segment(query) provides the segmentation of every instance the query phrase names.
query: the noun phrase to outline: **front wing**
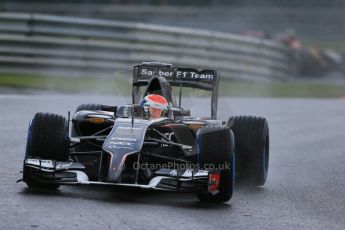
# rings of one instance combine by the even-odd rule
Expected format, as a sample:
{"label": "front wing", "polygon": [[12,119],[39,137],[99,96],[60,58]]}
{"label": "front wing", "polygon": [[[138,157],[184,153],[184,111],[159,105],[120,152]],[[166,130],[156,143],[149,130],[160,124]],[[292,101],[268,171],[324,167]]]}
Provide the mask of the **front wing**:
{"label": "front wing", "polygon": [[180,171],[173,169],[162,169],[155,172],[155,177],[152,178],[148,184],[111,183],[102,181],[90,181],[87,175],[84,171],[85,167],[81,163],[69,162],[62,162],[51,160],[29,158],[24,161],[24,175],[23,179],[24,181],[30,177],[30,179],[40,183],[64,185],[97,185],[118,187],[168,191],[185,192],[190,192],[203,190],[207,189],[208,183],[208,176],[209,172],[204,170],[192,170],[188,169]]}

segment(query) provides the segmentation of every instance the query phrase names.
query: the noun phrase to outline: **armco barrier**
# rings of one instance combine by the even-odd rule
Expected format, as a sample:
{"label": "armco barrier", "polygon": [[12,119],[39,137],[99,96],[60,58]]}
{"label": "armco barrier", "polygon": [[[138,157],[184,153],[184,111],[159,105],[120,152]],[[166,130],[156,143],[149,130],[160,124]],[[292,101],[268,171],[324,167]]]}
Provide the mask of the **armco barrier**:
{"label": "armco barrier", "polygon": [[176,65],[200,68],[210,68],[219,70],[224,78],[259,81],[287,80],[293,71],[293,66],[290,59],[290,51],[281,45],[272,41],[241,36],[232,34],[184,28],[160,26],[148,24],[69,17],[34,14],[10,13],[0,13],[0,73],[27,74],[36,75],[92,77],[111,77],[116,70],[128,69],[134,64],[144,61],[159,61],[172,63]]}

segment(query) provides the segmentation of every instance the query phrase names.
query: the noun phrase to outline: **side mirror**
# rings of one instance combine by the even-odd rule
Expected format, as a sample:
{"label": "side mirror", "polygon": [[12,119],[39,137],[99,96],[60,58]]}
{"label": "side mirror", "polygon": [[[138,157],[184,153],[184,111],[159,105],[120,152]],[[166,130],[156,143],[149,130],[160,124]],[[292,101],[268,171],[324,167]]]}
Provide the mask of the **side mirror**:
{"label": "side mirror", "polygon": [[116,117],[127,118],[133,117],[136,118],[143,118],[145,117],[145,113],[142,107],[139,105],[133,104],[135,105],[128,105],[120,106],[117,110],[117,112]]}
{"label": "side mirror", "polygon": [[189,110],[173,110],[173,116],[176,117],[187,116],[191,116],[191,111]]}

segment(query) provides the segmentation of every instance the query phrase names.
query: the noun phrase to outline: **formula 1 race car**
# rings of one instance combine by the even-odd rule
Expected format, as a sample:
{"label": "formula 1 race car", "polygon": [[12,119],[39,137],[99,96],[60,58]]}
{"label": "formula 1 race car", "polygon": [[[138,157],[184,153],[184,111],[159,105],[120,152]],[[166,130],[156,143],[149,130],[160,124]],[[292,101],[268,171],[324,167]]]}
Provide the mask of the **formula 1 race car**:
{"label": "formula 1 race car", "polygon": [[[49,113],[36,113],[30,123],[23,169],[23,180],[29,188],[42,189],[55,189],[62,185],[105,185],[117,187],[135,188],[182,192],[194,192],[200,201],[213,202],[227,202],[233,195],[235,177],[247,184],[255,186],[264,185],[267,175],[269,159],[269,131],[266,119],[252,116],[235,116],[224,122],[217,119],[217,112],[219,73],[214,70],[198,70],[190,68],[177,68],[170,64],[151,62],[133,66],[132,104],[117,106],[94,104],[83,104],[78,107],[72,119]],[[195,88],[211,92],[211,117],[207,118],[192,117],[189,110],[181,109],[181,91],[183,87]],[[158,94],[166,98],[170,106],[165,116],[151,121],[149,114],[139,104],[143,97],[153,93]],[[177,104],[173,91],[173,87],[180,89],[179,103]]]}

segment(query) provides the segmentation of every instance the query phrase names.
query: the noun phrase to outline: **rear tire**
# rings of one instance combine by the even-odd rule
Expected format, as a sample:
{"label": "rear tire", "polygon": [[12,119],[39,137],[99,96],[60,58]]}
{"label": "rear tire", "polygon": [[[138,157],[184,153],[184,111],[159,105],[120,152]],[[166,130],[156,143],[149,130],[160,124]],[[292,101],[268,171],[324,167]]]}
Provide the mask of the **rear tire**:
{"label": "rear tire", "polygon": [[[94,111],[101,110],[101,104],[82,104],[78,106],[75,112],[76,113],[80,111],[85,110]],[[80,135],[77,130],[74,124],[72,122],[71,133],[71,137],[75,137]],[[84,145],[80,145],[75,147],[75,151],[85,151],[90,150],[89,146],[84,147]]]}
{"label": "rear tire", "polygon": [[[65,118],[61,116],[49,113],[36,113],[30,124],[28,133],[27,146],[26,151],[25,158],[37,158],[53,160],[59,161],[63,161],[67,159],[68,143],[68,125]],[[23,174],[23,179],[30,188],[36,188],[55,189],[59,187],[59,185],[51,184],[40,183],[36,181],[31,179],[32,168],[24,167]]]}
{"label": "rear tire", "polygon": [[239,174],[238,179],[246,184],[254,186],[261,186],[265,184],[267,177],[269,161],[269,130],[267,121],[265,118],[249,116],[237,116],[229,118],[228,125],[232,130],[235,136],[236,154],[236,163]]}
{"label": "rear tire", "polygon": [[[219,192],[215,194],[212,194],[206,191],[199,192],[197,195],[200,201],[205,202],[226,202],[230,200],[233,194],[235,175],[234,137],[232,132],[229,128],[225,127],[217,127],[213,128],[204,128],[199,131],[197,135],[197,150],[201,167],[205,169],[207,164],[211,164],[215,166],[220,171],[220,175]],[[224,165],[230,166],[229,168],[225,168]]]}
{"label": "rear tire", "polygon": [[[74,147],[74,151],[78,152],[91,151],[95,151],[99,149],[100,148],[96,146],[90,142],[85,142],[81,144]],[[94,111],[101,110],[101,104],[82,104],[78,106],[75,112],[76,113],[80,111],[85,110]],[[80,133],[78,133],[77,129],[72,121],[71,132],[71,137],[75,137],[80,136]]]}
{"label": "rear tire", "polygon": [[101,104],[82,104],[78,106],[75,112],[76,113],[83,110],[88,110],[92,111],[101,110]]}
{"label": "rear tire", "polygon": [[[83,163],[86,168],[85,170],[91,180],[96,180],[98,177],[98,168],[95,168],[94,165],[99,165],[99,159],[95,160],[95,156],[77,156],[75,158],[77,162]],[[73,150],[75,152],[99,151],[101,147],[97,144],[94,142],[90,141],[86,141],[74,147]],[[75,112],[76,113],[83,110],[94,111],[101,110],[101,104],[82,104],[77,107],[77,108]],[[74,123],[75,122],[72,122],[71,129],[71,137],[74,137],[83,136],[78,129]]]}

